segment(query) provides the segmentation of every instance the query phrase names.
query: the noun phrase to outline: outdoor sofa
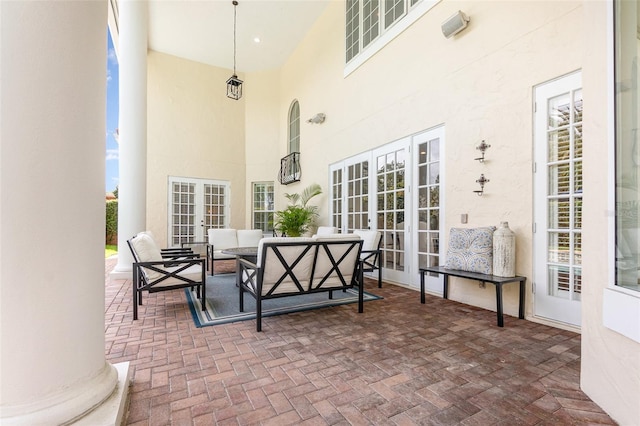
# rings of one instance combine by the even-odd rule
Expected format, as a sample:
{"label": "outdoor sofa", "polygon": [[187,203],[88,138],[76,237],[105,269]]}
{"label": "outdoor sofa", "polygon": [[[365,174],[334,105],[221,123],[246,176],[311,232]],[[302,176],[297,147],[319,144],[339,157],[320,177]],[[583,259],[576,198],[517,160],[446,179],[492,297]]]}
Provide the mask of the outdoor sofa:
{"label": "outdoor sofa", "polygon": [[303,237],[289,238],[283,237],[263,238],[259,244],[256,264],[245,259],[238,259],[237,278],[239,285],[239,311],[244,312],[244,294],[247,293],[256,299],[256,331],[262,331],[262,300],[319,292],[329,292],[328,298],[332,298],[332,291],[345,290],[358,286],[358,312],[363,313],[363,286],[362,263],[360,259],[363,241],[357,236],[352,234],[329,238],[307,238]]}

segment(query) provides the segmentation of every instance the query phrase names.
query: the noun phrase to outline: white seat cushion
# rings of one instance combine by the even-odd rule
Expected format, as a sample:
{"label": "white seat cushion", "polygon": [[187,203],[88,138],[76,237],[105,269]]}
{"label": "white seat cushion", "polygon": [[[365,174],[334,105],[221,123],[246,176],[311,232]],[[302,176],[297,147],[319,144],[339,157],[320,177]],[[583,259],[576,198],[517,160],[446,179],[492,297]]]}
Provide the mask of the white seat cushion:
{"label": "white seat cushion", "polygon": [[[188,278],[197,282],[201,282],[202,272],[202,265],[192,265],[183,271],[177,274],[182,277]],[[156,287],[166,287],[178,284],[185,284],[185,282],[175,277],[171,277],[153,286]],[[163,268],[160,269],[170,272],[172,272],[184,266],[185,265],[178,265],[180,266],[175,266]],[[156,272],[159,275],[156,279],[163,275]]]}

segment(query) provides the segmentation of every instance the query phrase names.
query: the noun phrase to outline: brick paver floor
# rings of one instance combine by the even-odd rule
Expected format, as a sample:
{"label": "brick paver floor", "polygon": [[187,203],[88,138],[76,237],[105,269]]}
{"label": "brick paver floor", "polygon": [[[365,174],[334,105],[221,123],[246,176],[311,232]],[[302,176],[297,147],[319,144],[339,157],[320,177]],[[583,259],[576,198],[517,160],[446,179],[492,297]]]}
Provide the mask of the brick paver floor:
{"label": "brick paver floor", "polygon": [[[505,328],[496,327],[494,312],[431,296],[421,305],[418,292],[389,284],[378,290],[371,280],[367,288],[385,299],[365,303],[364,313],[359,315],[355,304],[264,318],[262,333],[256,332],[254,320],[196,329],[182,290],[145,295],[138,321],[132,321],[132,282],[106,280],[106,357],[112,363],[129,361],[132,377],[127,425],[348,425],[545,425],[616,424],[580,390],[580,335],[505,315]],[[106,273],[113,267],[113,260],[106,261]]]}

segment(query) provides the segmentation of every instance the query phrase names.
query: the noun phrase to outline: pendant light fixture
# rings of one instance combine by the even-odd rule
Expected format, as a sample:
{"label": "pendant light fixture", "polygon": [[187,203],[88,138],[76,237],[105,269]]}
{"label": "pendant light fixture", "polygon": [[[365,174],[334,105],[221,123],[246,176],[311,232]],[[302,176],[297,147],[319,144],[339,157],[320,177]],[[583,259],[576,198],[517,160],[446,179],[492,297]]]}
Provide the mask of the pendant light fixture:
{"label": "pendant light fixture", "polygon": [[238,78],[236,74],[236,13],[238,2],[237,0],[233,0],[232,3],[234,7],[234,25],[233,54],[233,58],[234,62],[233,69],[233,74],[227,81],[227,97],[232,99],[239,100],[242,96],[242,85],[243,81]]}

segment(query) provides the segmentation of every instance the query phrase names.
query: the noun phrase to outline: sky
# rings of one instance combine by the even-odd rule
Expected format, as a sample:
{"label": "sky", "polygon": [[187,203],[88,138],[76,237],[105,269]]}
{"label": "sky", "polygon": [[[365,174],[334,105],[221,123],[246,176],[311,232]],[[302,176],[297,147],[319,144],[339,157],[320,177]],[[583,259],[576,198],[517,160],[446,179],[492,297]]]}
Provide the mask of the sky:
{"label": "sky", "polygon": [[119,174],[119,146],[117,138],[118,121],[119,89],[119,81],[118,62],[113,45],[110,32],[107,37],[108,41],[107,68],[107,105],[106,109],[107,113],[106,120],[106,149],[105,162],[106,166],[105,181],[105,192],[113,192],[118,184]]}

